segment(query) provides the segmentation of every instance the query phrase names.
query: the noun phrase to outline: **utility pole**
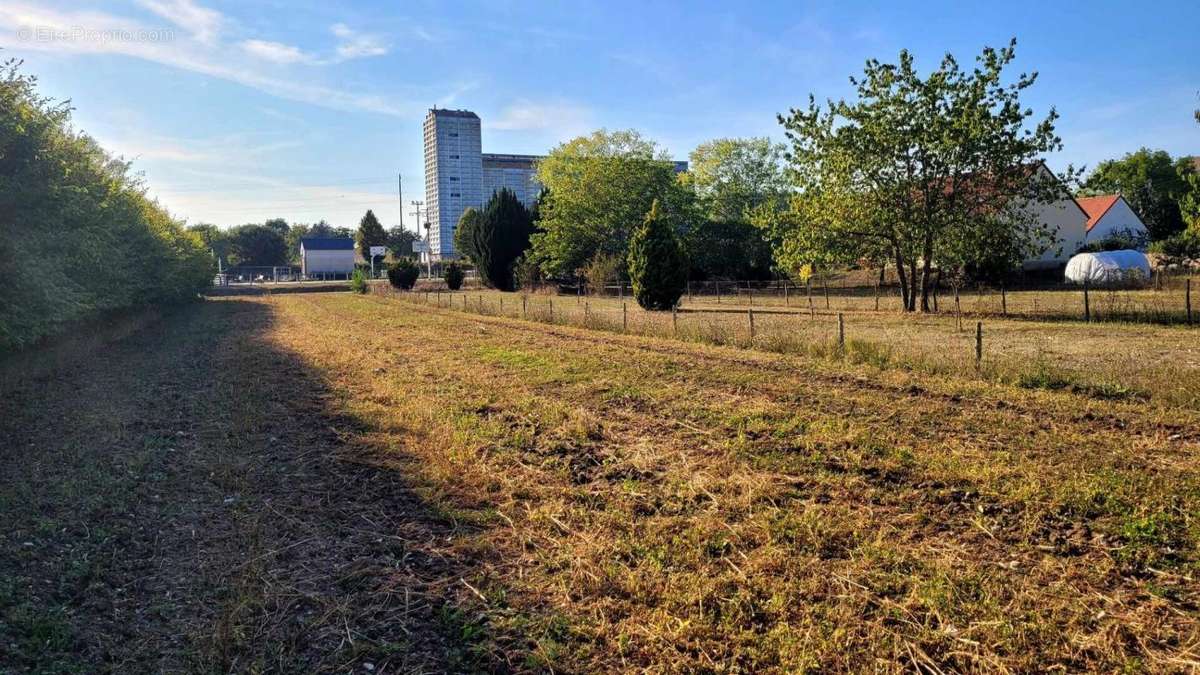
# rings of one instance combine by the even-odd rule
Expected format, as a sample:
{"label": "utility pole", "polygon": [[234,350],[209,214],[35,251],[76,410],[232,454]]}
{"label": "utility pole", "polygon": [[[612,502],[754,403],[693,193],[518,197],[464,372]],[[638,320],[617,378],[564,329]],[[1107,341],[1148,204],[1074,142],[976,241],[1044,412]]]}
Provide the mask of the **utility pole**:
{"label": "utility pole", "polygon": [[403,217],[404,213],[402,189],[402,175],[398,172],[398,194],[400,210],[400,227],[403,232],[404,226]]}
{"label": "utility pole", "polygon": [[[429,248],[429,223],[425,222],[425,229],[426,233],[424,238],[425,246],[425,250],[424,254],[426,258],[427,268],[427,277],[432,277],[431,266],[431,252]],[[413,200],[409,203],[416,208],[413,213],[417,220],[417,234],[420,234],[423,201],[419,200]]]}

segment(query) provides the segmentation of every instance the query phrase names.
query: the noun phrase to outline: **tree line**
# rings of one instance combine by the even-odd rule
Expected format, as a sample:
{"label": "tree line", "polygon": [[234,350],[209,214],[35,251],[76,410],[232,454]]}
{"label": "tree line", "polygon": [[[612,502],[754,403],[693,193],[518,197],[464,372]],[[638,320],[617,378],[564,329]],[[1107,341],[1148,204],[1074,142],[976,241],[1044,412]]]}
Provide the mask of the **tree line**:
{"label": "tree line", "polygon": [[16,350],[113,311],[196,299],[212,279],[212,259],[195,233],[189,232],[158,203],[146,197],[144,188],[126,162],[105,152],[92,138],[70,127],[70,105],[38,95],[36,78],[22,74],[19,61],[9,60],[0,69],[0,268],[5,272],[0,288],[0,353]]}
{"label": "tree line", "polygon": [[386,231],[372,210],[367,210],[355,231],[345,227],[335,227],[323,220],[310,224],[300,223],[290,224],[283,218],[269,219],[262,223],[248,223],[224,229],[209,223],[197,223],[186,228],[198,236],[205,246],[221,263],[224,268],[292,266],[300,265],[300,240],[304,238],[354,238],[356,247],[364,259],[368,259],[371,246],[386,246],[396,257],[412,255],[412,244],[417,238],[416,234],[397,226]]}
{"label": "tree line", "polygon": [[[984,48],[967,68],[948,53],[931,72],[922,73],[906,50],[895,63],[868,61],[850,99],[810,103],[778,117],[789,143],[780,145],[765,138],[719,139],[700,145],[690,156],[689,171],[680,174],[657,144],[633,130],[600,130],[559,145],[537,164],[537,179],[545,191],[529,211],[510,193],[501,190],[480,210],[470,209],[461,217],[454,237],[457,249],[477,264],[485,283],[506,291],[541,278],[600,286],[617,281],[682,288],[687,279],[765,279],[777,274],[804,282],[810,275],[856,267],[897,272],[905,309],[927,311],[934,287],[971,279],[1002,279],[1020,271],[1022,262],[1049,252],[1072,254],[1036,212],[1041,204],[1066,202],[1074,193],[1121,192],[1146,221],[1152,249],[1187,256],[1192,242],[1200,243],[1200,179],[1195,158],[1178,158],[1144,149],[1101,164],[1089,175],[1072,166],[1056,174],[1041,160],[1063,149],[1054,108],[1038,119],[1020,98],[1037,80],[1037,72],[1008,75],[1016,54],[1016,40],[1001,48]],[[656,293],[650,305],[670,307],[669,294]]]}

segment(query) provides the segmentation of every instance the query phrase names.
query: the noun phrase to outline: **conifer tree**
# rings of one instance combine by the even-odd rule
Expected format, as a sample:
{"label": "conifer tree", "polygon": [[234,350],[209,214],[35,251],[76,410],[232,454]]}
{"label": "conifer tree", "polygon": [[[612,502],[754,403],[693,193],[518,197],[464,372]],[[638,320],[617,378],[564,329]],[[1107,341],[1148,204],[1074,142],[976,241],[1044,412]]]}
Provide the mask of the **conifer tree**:
{"label": "conifer tree", "polygon": [[660,216],[658,201],[655,200],[641,225],[635,228],[631,236],[627,264],[635,298],[641,307],[650,310],[668,310],[675,306],[686,288],[687,263],[677,236],[668,222]]}

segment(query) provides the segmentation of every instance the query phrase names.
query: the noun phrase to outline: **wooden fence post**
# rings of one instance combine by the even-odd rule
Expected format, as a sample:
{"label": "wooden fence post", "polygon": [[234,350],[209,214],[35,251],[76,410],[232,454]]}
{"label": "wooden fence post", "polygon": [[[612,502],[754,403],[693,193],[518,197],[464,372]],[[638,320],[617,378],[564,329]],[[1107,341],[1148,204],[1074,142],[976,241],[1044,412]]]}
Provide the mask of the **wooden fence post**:
{"label": "wooden fence post", "polygon": [[959,287],[956,283],[954,287],[954,298],[957,330],[962,331],[962,322]]}
{"label": "wooden fence post", "polygon": [[879,296],[880,286],[879,282],[876,282],[874,286],[874,310],[877,311],[879,310],[879,302],[880,298]]}
{"label": "wooden fence post", "polygon": [[721,304],[720,281],[715,279],[714,283],[716,291],[716,298],[717,304]]}
{"label": "wooden fence post", "polygon": [[584,301],[584,326],[587,327],[590,322],[590,304],[588,301]]}
{"label": "wooden fence post", "polygon": [[783,283],[784,291],[785,306],[790,306],[789,295],[789,283],[786,279]]}
{"label": "wooden fence post", "polygon": [[839,312],[837,316],[838,324],[838,348],[840,351],[844,351],[845,345],[845,338],[844,315]]}
{"label": "wooden fence post", "polygon": [[977,320],[977,326],[975,344],[975,353],[976,369],[979,370],[981,366],[982,352],[982,322]]}
{"label": "wooden fence post", "polygon": [[689,301],[689,303],[692,299],[692,294],[690,278],[687,282],[687,297]]}
{"label": "wooden fence post", "polygon": [[1185,298],[1187,322],[1189,326],[1193,324],[1193,318],[1191,298],[1191,277],[1189,276],[1185,282]]}
{"label": "wooden fence post", "polygon": [[1006,290],[1006,286],[1002,284],[1000,290],[1001,290],[1002,310],[1002,315],[1006,318],[1008,314],[1007,309]]}
{"label": "wooden fence post", "polygon": [[554,316],[553,297],[549,297],[549,322],[554,324]]}
{"label": "wooden fence post", "polygon": [[627,304],[624,302],[622,302],[622,313],[623,317],[622,330],[624,332],[628,332],[627,311]]}
{"label": "wooden fence post", "polygon": [[750,341],[752,346],[755,336],[755,325],[754,318],[753,309],[748,309],[748,317],[749,325]]}
{"label": "wooden fence post", "polygon": [[828,284],[828,280],[823,278],[822,281],[825,300],[826,309],[830,309],[830,300]]}
{"label": "wooden fence post", "polygon": [[1089,280],[1085,277],[1083,284],[1084,315],[1085,322],[1090,322],[1091,320],[1089,289]]}
{"label": "wooden fence post", "polygon": [[753,290],[750,286],[750,282],[747,282],[748,299],[748,303],[751,307],[753,304]]}
{"label": "wooden fence post", "polygon": [[523,319],[527,318],[527,296],[523,294],[522,299],[522,317]]}
{"label": "wooden fence post", "polygon": [[678,334],[677,325],[677,305],[672,307],[672,322],[673,334],[676,335]]}

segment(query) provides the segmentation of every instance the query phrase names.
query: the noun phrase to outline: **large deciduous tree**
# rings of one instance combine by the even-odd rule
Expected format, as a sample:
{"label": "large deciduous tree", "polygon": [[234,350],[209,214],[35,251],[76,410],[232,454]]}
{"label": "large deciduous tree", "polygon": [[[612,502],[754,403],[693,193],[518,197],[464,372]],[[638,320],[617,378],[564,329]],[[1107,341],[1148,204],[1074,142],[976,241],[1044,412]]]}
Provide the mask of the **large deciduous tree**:
{"label": "large deciduous tree", "polygon": [[480,276],[491,287],[504,291],[515,290],[513,271],[513,265],[528,247],[533,229],[530,213],[511,190],[503,188],[493,195],[480,214],[469,243],[469,252]]}
{"label": "large deciduous tree", "polygon": [[388,230],[386,244],[385,244],[395,257],[410,257],[414,255],[413,244],[418,239],[418,235],[414,232],[403,228],[400,226],[396,226]]}
{"label": "large deciduous tree", "polygon": [[371,246],[385,246],[387,242],[387,233],[371,209],[368,209],[360,221],[355,237],[358,250],[364,260],[370,261],[371,257],[370,250]]}
{"label": "large deciduous tree", "polygon": [[786,196],[790,190],[783,163],[785,147],[766,138],[725,138],[704,142],[689,155],[689,171],[681,177],[684,184],[695,192],[699,216],[687,225],[681,241],[690,263],[693,278],[761,279],[770,277],[772,265],[771,248],[762,231],[752,225],[750,215],[762,207],[776,212],[786,204]]}
{"label": "large deciduous tree", "polygon": [[278,266],[287,264],[288,260],[287,245],[284,238],[277,230],[261,224],[252,223],[232,228],[230,232],[231,251],[236,264],[246,266]]}
{"label": "large deciduous tree", "polygon": [[677,178],[673,163],[654,143],[633,130],[617,131],[599,130],[588,136],[579,137],[560,145],[538,163],[537,179],[549,192],[539,206],[539,232],[533,236],[531,257],[549,277],[572,277],[598,255],[615,256],[624,262],[632,228],[645,216],[654,200],[659,200],[661,217],[677,228],[683,220],[692,200],[691,193]]}
{"label": "large deciduous tree", "polygon": [[1101,162],[1084,183],[1084,191],[1091,194],[1108,193],[1121,193],[1143,220],[1152,240],[1162,240],[1182,231],[1185,225],[1180,202],[1190,191],[1186,175],[1192,171],[1190,159],[1185,157],[1175,162],[1166,151],[1142,148],[1119,159]]}
{"label": "large deciduous tree", "polygon": [[675,306],[685,289],[687,277],[687,262],[673,227],[661,217],[658,202],[654,201],[641,224],[634,229],[630,241],[628,255],[628,267],[634,295],[640,306],[649,310],[668,310]]}
{"label": "large deciduous tree", "polygon": [[797,194],[784,214],[760,214],[758,220],[776,243],[776,258],[787,268],[830,265],[865,259],[892,262],[899,273],[905,310],[928,309],[935,267],[955,270],[1000,259],[1010,264],[1035,256],[1057,244],[1055,234],[1032,213],[1038,204],[1065,204],[1067,183],[1075,178],[1073,168],[1059,178],[1046,169],[1039,158],[1063,147],[1055,131],[1056,111],[1037,122],[1020,101],[1020,94],[1034,84],[1037,74],[1022,74],[1009,83],[1004,76],[1015,55],[1015,40],[1003,49],[984,48],[972,69],[963,69],[951,54],[945,56],[937,69],[922,78],[909,51],[902,51],[895,65],[868,60],[862,78],[853,78],[857,99],[832,101],[822,108],[811,97],[807,109],[794,109],[779,118],[792,145],[788,156]]}

